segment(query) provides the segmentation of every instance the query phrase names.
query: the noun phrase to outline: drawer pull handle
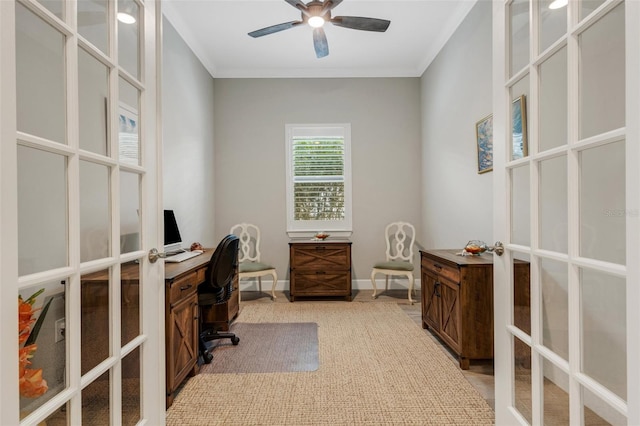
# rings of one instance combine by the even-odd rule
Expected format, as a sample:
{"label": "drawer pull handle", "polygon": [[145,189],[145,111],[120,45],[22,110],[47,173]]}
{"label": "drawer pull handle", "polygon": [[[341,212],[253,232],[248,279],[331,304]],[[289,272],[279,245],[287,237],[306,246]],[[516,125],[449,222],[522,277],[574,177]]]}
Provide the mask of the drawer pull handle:
{"label": "drawer pull handle", "polygon": [[435,294],[437,297],[441,297],[440,289],[441,283],[438,281],[435,282],[434,290]]}
{"label": "drawer pull handle", "polygon": [[441,270],[442,268],[442,266],[436,263],[435,262],[434,266],[436,269]]}
{"label": "drawer pull handle", "polygon": [[324,250],[327,248],[324,246],[316,246],[315,249],[317,251]]}
{"label": "drawer pull handle", "polygon": [[181,286],[180,289],[182,291],[188,290],[188,289],[192,288],[192,286],[190,283],[189,285]]}
{"label": "drawer pull handle", "polygon": [[316,274],[326,274],[326,272],[324,271],[316,271]]}

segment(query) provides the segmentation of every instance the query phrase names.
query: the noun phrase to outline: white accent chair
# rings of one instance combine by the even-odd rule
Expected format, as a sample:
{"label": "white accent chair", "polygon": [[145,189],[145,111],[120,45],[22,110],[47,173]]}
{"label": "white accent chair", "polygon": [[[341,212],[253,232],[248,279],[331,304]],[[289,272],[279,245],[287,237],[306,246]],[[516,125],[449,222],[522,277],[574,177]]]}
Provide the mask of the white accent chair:
{"label": "white accent chair", "polygon": [[[239,258],[238,257],[239,267],[238,278],[240,287],[240,281],[244,278],[258,278],[259,292],[262,292],[261,277],[269,275],[272,276],[273,281],[271,293],[272,300],[276,300],[275,289],[277,281],[277,274],[276,269],[272,266],[261,262],[260,243],[260,230],[256,225],[245,223],[240,223],[231,228],[230,233],[238,236],[240,241]],[[239,289],[239,301],[240,299],[240,288]]]}
{"label": "white accent chair", "polygon": [[385,290],[388,290],[389,276],[406,276],[409,281],[408,298],[409,302],[413,305],[414,301],[412,298],[414,282],[413,272],[414,268],[412,261],[414,255],[413,248],[415,241],[415,229],[412,224],[405,222],[394,222],[387,225],[385,229],[386,251],[386,260],[376,263],[373,268],[371,275],[371,281],[374,289],[373,298],[377,297],[376,275],[381,274],[385,275]]}

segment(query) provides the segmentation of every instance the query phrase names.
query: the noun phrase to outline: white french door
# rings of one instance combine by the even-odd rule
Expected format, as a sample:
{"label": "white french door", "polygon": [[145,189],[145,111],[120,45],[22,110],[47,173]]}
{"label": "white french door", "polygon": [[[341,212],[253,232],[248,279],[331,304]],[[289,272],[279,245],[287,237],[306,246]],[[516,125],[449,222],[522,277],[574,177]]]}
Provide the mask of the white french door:
{"label": "white french door", "polygon": [[[162,263],[150,264],[146,253],[159,242],[160,213],[158,72],[161,16],[159,2],[148,0],[0,0],[0,137],[0,184],[1,202],[0,283],[2,326],[0,424],[109,425],[160,424],[164,423],[164,324]],[[18,322],[18,298],[23,300]],[[15,334],[18,328],[24,333],[24,340]],[[115,17],[126,12],[123,22]]]}
{"label": "white french door", "polygon": [[[640,336],[640,272],[640,194],[640,131],[640,5],[638,1],[598,0],[568,0],[568,4],[549,0],[494,0],[493,26],[494,148],[494,231],[496,239],[505,242],[505,255],[495,258],[495,363],[496,423],[501,425],[524,424],[543,425],[640,424],[640,371],[638,367]],[[530,264],[530,285],[525,287],[513,283],[513,263],[524,260]]]}

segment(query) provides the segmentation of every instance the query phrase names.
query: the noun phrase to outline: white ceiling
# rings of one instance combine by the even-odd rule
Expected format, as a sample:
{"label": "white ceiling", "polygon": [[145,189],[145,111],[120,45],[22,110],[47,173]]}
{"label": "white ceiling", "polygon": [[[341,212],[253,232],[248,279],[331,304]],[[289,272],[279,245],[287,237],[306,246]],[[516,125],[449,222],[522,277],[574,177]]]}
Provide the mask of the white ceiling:
{"label": "white ceiling", "polygon": [[276,24],[300,20],[301,13],[283,0],[163,0],[163,13],[212,75],[217,78],[313,77],[419,77],[430,63],[473,6],[477,0],[345,0],[333,9],[332,16],[359,16],[391,20],[387,32],[381,33],[348,29],[328,24],[324,27],[329,47],[329,56],[319,59],[315,56],[311,28],[305,25],[257,38],[248,37],[249,32]]}

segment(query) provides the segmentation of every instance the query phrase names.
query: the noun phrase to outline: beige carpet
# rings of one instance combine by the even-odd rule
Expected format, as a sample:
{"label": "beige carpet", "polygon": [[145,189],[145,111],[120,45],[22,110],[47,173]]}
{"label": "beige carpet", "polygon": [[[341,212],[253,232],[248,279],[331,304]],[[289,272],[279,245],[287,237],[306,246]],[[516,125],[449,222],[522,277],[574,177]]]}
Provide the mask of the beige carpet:
{"label": "beige carpet", "polygon": [[240,341],[239,345],[232,345],[229,339],[216,340],[215,348],[212,352],[214,359],[211,364],[203,365],[200,371],[202,374],[215,373],[262,373],[316,371],[319,363],[318,344],[318,325],[314,323],[255,323],[235,322],[231,327],[230,331],[236,334]]}
{"label": "beige carpet", "polygon": [[371,303],[332,301],[245,305],[237,321],[244,322],[316,322],[318,326],[320,365],[318,370],[313,372],[229,374],[202,374],[190,378],[167,413],[167,425],[492,425],[494,413],[477,391],[465,380],[457,366],[395,303]]}

